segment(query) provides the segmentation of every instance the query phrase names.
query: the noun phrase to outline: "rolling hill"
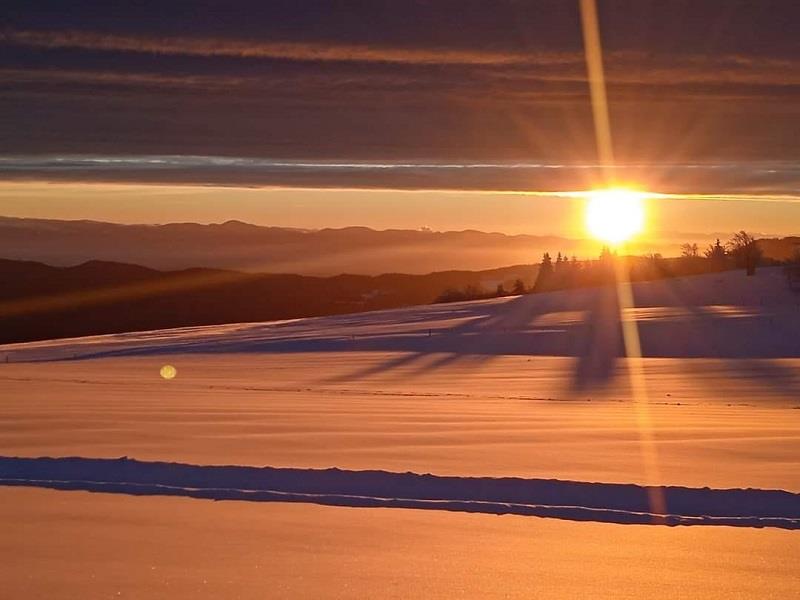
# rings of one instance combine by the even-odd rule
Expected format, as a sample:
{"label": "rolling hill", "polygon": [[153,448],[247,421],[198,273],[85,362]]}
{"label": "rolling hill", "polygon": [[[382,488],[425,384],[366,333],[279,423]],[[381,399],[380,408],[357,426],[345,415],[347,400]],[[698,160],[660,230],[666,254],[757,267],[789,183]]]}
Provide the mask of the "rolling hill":
{"label": "rolling hill", "polygon": [[199,268],[176,271],[160,271],[137,265],[92,261],[73,267],[55,267],[35,262],[0,260],[0,280],[5,281],[0,291],[0,342],[4,343],[162,328],[295,318],[356,312],[431,303],[447,288],[478,286],[492,290],[502,282],[508,290],[515,279],[521,278],[528,287],[534,282],[538,266],[521,265],[479,272],[451,271],[419,275],[397,274],[320,277],[286,274],[262,274]]}

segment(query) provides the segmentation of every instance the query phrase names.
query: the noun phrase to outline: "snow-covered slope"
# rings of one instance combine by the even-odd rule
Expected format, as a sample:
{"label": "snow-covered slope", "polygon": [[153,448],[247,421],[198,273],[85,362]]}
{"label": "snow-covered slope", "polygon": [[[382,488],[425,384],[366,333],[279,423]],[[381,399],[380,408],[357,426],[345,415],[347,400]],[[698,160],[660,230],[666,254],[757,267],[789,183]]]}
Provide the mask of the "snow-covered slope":
{"label": "snow-covered slope", "polygon": [[[242,594],[281,589],[289,596],[322,597],[350,571],[345,597],[380,595],[450,597],[457,588],[477,597],[496,595],[513,576],[512,592],[526,598],[540,581],[554,581],[552,597],[588,597],[603,588],[611,597],[648,589],[659,598],[667,588],[685,596],[791,596],[795,594],[800,463],[800,360],[798,296],[786,288],[780,270],[763,270],[753,279],[738,273],[636,284],[636,317],[647,359],[622,360],[615,290],[608,288],[293,321],[169,330],[5,346],[0,351],[0,429],[0,509],[7,527],[0,545],[9,557],[5,586],[23,596],[33,590],[29,571],[51,573],[53,594],[66,588],[81,597],[115,594],[124,574],[135,573],[144,598],[169,583],[170,597],[195,597],[221,565],[229,565],[224,580],[242,582]],[[641,366],[646,389],[633,403],[628,374],[632,363]],[[428,573],[426,581],[452,580],[438,589],[421,586],[408,573]],[[473,573],[501,574],[505,579],[477,585]],[[177,377],[167,381],[158,374],[166,363],[177,368]],[[654,565],[669,566],[655,580]],[[215,595],[231,596],[230,585]]]}
{"label": "snow-covered slope", "polygon": [[[196,327],[0,346],[0,351],[10,362],[157,354],[256,352],[382,351],[492,355],[545,355],[582,357],[590,370],[603,369],[603,360],[623,353],[615,288],[606,287],[481,301],[427,306],[367,313],[276,322]],[[740,271],[634,284],[635,308],[626,315],[638,323],[644,357],[800,358],[800,294],[789,289],[779,268],[761,269],[755,277],[747,277]]]}
{"label": "snow-covered slope", "polygon": [[[147,461],[307,468],[373,469],[467,476],[519,476],[583,481],[725,487],[756,487],[800,491],[800,470],[797,457],[800,386],[800,299],[786,287],[780,270],[762,270],[752,279],[739,272],[636,284],[636,316],[646,357],[642,363],[652,432],[659,457],[660,475],[651,478],[642,468],[638,443],[642,426],[631,400],[630,361],[622,358],[615,289],[605,288],[292,321],[168,330],[6,346],[0,350],[10,364],[0,364],[3,409],[0,413],[0,456],[113,458],[124,455]],[[176,366],[178,377],[167,382],[158,375],[164,364]]]}

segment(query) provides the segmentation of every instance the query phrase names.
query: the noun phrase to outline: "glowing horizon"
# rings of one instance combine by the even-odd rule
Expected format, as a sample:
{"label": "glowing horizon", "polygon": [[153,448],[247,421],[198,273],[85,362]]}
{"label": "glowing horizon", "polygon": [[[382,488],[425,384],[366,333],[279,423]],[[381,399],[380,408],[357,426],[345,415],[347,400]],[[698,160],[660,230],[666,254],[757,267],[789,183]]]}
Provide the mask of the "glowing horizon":
{"label": "glowing horizon", "polygon": [[[254,187],[163,183],[0,181],[0,215],[8,217],[69,220],[91,220],[125,224],[159,224],[189,222],[206,224],[237,220],[258,225],[307,229],[339,228],[361,226],[378,230],[427,228],[434,231],[476,230],[514,235],[554,236],[591,240],[586,234],[584,208],[592,189],[565,191],[508,191],[326,187],[271,186]],[[769,237],[800,235],[800,197],[787,196],[667,194],[650,190],[642,195],[648,218],[646,233],[636,238],[636,243],[661,243],[678,236],[693,237],[682,241],[703,242],[744,229]],[[636,189],[645,189],[638,183],[624,182]]]}

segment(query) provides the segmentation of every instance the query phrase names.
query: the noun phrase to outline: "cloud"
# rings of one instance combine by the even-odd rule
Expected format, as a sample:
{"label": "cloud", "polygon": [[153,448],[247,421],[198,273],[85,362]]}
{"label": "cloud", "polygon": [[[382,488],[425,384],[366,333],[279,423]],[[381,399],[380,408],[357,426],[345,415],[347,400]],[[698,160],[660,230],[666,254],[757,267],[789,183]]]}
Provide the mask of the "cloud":
{"label": "cloud", "polygon": [[[489,50],[453,47],[395,46],[315,41],[294,41],[257,42],[240,39],[199,37],[124,35],[75,30],[65,31],[8,30],[0,31],[0,43],[28,48],[54,50],[76,50],[162,56],[270,60],[316,63],[360,63],[402,66],[472,68],[458,74],[463,80],[472,81],[482,78],[504,91],[538,92],[537,85],[552,84],[584,83],[586,79],[583,53],[576,51],[549,52],[540,50]],[[791,86],[800,86],[800,61],[788,58],[770,57],[755,57],[739,54],[663,54],[633,50],[607,52],[605,59],[608,84],[618,86],[620,92],[646,86],[674,88],[681,85],[694,85],[685,95],[730,95],[729,86],[751,87],[772,86],[764,95],[772,95]],[[359,79],[385,80],[404,76],[395,73],[372,73],[360,74]],[[125,64],[115,65],[116,81],[111,74],[106,80],[121,82]],[[71,69],[75,79],[88,77],[88,69]],[[259,78],[229,78],[231,83],[253,81]],[[169,84],[192,79],[185,74],[179,78],[173,77]],[[425,80],[425,74],[417,71],[410,79]],[[65,73],[53,73],[52,78],[68,79]],[[202,83],[202,73],[198,73],[192,83]],[[146,76],[139,74],[128,81],[144,80]],[[429,70],[429,74],[441,79],[442,73]],[[196,66],[201,72],[206,66]],[[452,82],[453,76],[443,76]],[[206,83],[213,85],[210,76]]]}
{"label": "cloud", "polygon": [[[233,187],[283,187],[505,192],[538,196],[573,196],[572,192],[601,185],[606,172],[595,163],[514,161],[442,161],[294,160],[229,156],[175,155],[52,155],[48,156],[0,156],[0,178],[11,180],[31,180],[119,182],[218,185]],[[791,162],[773,161],[748,161],[742,162],[692,163],[641,163],[619,164],[614,168],[617,181],[633,183],[655,192],[692,200],[741,200],[800,203],[800,168]]]}
{"label": "cloud", "polygon": [[[319,0],[243,1],[214,12],[165,3],[155,13],[137,6],[64,5],[54,2],[35,8],[21,0],[9,0],[0,40],[0,137],[11,141],[6,152],[112,154],[218,154],[291,157],[420,158],[463,160],[539,159],[558,162],[593,158],[595,152],[577,4],[560,0],[514,1],[364,2],[354,8]],[[698,0],[678,10],[673,3],[603,1],[600,10],[616,154],[623,160],[715,160],[792,158],[800,155],[796,124],[800,115],[800,58],[793,31],[781,24],[797,22],[799,3],[715,3]]]}
{"label": "cloud", "polygon": [[499,65],[522,64],[571,65],[580,64],[583,56],[575,53],[539,52],[535,53],[479,51],[469,49],[445,48],[388,47],[324,42],[256,42],[245,40],[217,38],[128,36],[84,31],[29,31],[7,30],[0,33],[0,42],[44,49],[75,49],[149,54],[296,60],[300,61],[392,63],[432,65]]}
{"label": "cloud", "polygon": [[40,85],[49,86],[61,84],[78,84],[96,87],[106,86],[153,87],[164,88],[175,87],[208,89],[212,88],[227,89],[233,86],[247,83],[247,78],[233,76],[229,77],[214,75],[191,74],[175,75],[141,72],[132,72],[98,71],[74,69],[14,69],[0,68],[0,80],[4,81],[6,86],[12,84],[19,89],[27,85]]}

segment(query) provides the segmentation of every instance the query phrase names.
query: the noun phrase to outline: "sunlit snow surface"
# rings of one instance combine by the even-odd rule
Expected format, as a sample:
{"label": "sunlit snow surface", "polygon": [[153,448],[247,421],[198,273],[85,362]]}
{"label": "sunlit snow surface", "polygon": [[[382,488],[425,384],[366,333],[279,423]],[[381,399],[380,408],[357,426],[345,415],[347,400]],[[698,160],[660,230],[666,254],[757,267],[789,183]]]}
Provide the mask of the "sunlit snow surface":
{"label": "sunlit snow surface", "polygon": [[[367,508],[378,505],[429,508],[418,484],[383,500],[344,500],[345,507],[318,506],[354,496],[349,473],[372,469],[403,485],[405,472],[454,477],[469,488],[469,477],[597,482],[596,504],[612,484],[646,485],[639,449],[639,424],[632,410],[612,288],[271,323],[226,325],[16,345],[0,347],[0,381],[0,455],[7,457],[129,458],[149,464],[159,461],[201,466],[232,465],[296,469],[301,484],[323,477],[306,470],[336,467],[344,486],[333,501],[245,502],[139,496],[129,476],[115,494],[55,491],[28,487],[93,490],[102,483],[71,482],[0,489],[2,517],[8,528],[0,543],[5,581],[15,596],[104,596],[123,590],[133,595],[277,597],[458,596],[563,597],[597,594],[663,597],[665,588],[689,596],[797,596],[793,557],[800,553],[799,532],[750,526],[728,527],[669,527],[602,522],[530,517],[522,509],[507,515],[466,514],[462,505],[423,510]],[[721,490],[754,488],[747,497],[769,499],[758,490],[800,491],[800,297],[786,287],[780,269],[762,269],[754,279],[737,272],[636,285],[634,314],[641,333],[650,414],[662,485]],[[239,491],[198,493],[169,474],[157,482],[178,487],[178,496],[233,498]],[[766,500],[749,511],[765,515],[775,510]],[[174,366],[177,375],[168,381],[159,374],[164,365]],[[24,480],[30,463],[10,461]],[[370,483],[370,494],[390,493]],[[220,485],[207,477],[203,486]]]}

